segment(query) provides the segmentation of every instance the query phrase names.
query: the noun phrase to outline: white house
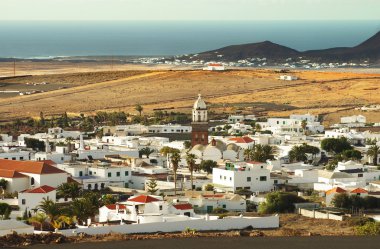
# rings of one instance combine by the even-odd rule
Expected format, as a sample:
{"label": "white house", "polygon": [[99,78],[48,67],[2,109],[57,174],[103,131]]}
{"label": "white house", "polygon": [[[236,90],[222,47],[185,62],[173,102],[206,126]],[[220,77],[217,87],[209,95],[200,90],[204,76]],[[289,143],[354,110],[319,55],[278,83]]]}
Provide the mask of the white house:
{"label": "white house", "polygon": [[61,170],[56,167],[52,165],[52,162],[44,161],[45,162],[25,161],[17,161],[0,159],[0,178],[3,178],[8,181],[7,190],[8,192],[21,191],[27,189],[39,187],[45,185],[56,187],[62,184],[67,182],[68,175],[65,171]]}
{"label": "white house", "polygon": [[44,185],[33,189],[29,189],[22,191],[18,193],[18,205],[21,211],[28,210],[36,209],[44,199],[48,199],[54,202],[56,202],[56,188],[51,187],[46,185]]}
{"label": "white house", "polygon": [[343,124],[351,124],[358,123],[362,125],[365,125],[366,121],[366,117],[362,115],[355,115],[351,116],[341,117],[341,121],[339,121]]}
{"label": "white house", "polygon": [[279,79],[281,80],[290,81],[297,80],[298,78],[298,77],[290,75],[280,75]]}
{"label": "white house", "polygon": [[219,63],[210,63],[206,65],[207,66],[203,68],[203,70],[210,71],[223,71],[225,70],[225,66],[223,64]]}
{"label": "white house", "polygon": [[223,167],[213,169],[213,183],[216,189],[220,188],[221,189],[230,191],[234,192],[238,190],[249,190],[253,192],[265,192],[269,191],[273,189],[273,185],[270,179],[270,172],[267,168],[267,166],[265,163],[251,162],[234,162],[228,163]]}

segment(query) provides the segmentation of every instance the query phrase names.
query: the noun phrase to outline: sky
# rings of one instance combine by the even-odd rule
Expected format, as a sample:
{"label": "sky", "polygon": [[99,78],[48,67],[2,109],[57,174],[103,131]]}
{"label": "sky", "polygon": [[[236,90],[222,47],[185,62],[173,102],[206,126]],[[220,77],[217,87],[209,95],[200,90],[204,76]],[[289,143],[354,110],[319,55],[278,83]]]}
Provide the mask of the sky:
{"label": "sky", "polygon": [[66,21],[81,20],[151,20],[380,20],[380,0],[0,0],[0,21],[11,20],[62,20]]}

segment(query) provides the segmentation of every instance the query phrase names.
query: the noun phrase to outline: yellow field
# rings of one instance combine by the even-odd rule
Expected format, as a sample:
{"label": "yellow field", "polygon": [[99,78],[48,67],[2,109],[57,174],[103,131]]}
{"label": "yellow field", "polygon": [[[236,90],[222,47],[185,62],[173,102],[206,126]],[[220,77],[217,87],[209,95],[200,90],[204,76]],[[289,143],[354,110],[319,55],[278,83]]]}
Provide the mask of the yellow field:
{"label": "yellow field", "polygon": [[[222,72],[208,72],[197,70],[165,70],[161,68],[148,68],[150,71],[134,70],[125,75],[119,72],[107,72],[107,77],[101,73],[91,75],[91,80],[85,79],[83,74],[71,75],[66,89],[60,89],[32,95],[7,98],[0,98],[0,115],[2,120],[34,116],[38,116],[41,111],[48,115],[56,115],[65,112],[76,114],[82,113],[90,114],[100,110],[121,110],[136,114],[134,106],[137,102],[144,106],[144,112],[150,112],[156,108],[173,108],[177,111],[189,112],[193,102],[200,91],[210,105],[211,110],[219,113],[242,112],[273,116],[286,116],[292,113],[301,113],[310,112],[314,114],[328,114],[325,118],[327,122],[335,122],[342,115],[360,112],[353,109],[368,104],[380,104],[380,74],[339,72],[294,71],[290,74],[298,76],[301,80],[293,81],[281,81],[277,79],[280,74],[272,70],[234,70]],[[9,84],[21,84],[25,81],[42,81],[46,77],[56,84],[65,79],[65,75],[52,75],[33,76],[26,79],[8,80]],[[366,115],[369,121],[380,121],[380,112],[373,112]]]}

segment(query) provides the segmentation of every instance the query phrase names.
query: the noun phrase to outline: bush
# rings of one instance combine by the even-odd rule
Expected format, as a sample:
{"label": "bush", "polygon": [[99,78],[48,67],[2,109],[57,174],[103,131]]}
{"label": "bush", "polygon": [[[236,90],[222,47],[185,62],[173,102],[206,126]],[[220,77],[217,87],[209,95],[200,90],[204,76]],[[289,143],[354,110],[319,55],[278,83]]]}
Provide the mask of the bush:
{"label": "bush", "polygon": [[259,207],[259,213],[265,214],[276,213],[276,212],[281,213],[285,213],[294,212],[295,207],[294,204],[297,203],[307,202],[306,200],[296,195],[291,193],[278,192],[275,192],[267,194],[265,202],[260,204]]}
{"label": "bush", "polygon": [[380,223],[372,222],[368,222],[364,224],[364,225],[356,227],[355,230],[355,231],[357,235],[368,236],[373,236],[380,235]]}
{"label": "bush", "polygon": [[369,217],[350,217],[347,221],[350,226],[362,226],[369,222],[374,222],[374,219]]}
{"label": "bush", "polygon": [[217,214],[221,214],[228,213],[228,210],[227,210],[223,208],[214,208],[212,213]]}

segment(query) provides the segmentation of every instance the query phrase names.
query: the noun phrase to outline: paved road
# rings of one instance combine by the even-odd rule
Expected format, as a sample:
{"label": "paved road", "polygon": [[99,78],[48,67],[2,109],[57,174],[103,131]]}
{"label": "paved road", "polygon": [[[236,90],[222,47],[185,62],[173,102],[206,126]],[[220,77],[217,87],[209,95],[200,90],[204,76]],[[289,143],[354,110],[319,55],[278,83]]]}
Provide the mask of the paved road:
{"label": "paved road", "polygon": [[234,238],[201,238],[179,239],[150,240],[132,241],[120,241],[110,242],[88,243],[68,244],[56,245],[40,245],[29,247],[32,249],[46,249],[50,248],[59,249],[117,249],[142,249],[146,248],[153,249],[157,248],[172,249],[257,249],[331,249],[376,249],[380,248],[380,236],[375,237],[264,237],[252,238],[248,237]]}

